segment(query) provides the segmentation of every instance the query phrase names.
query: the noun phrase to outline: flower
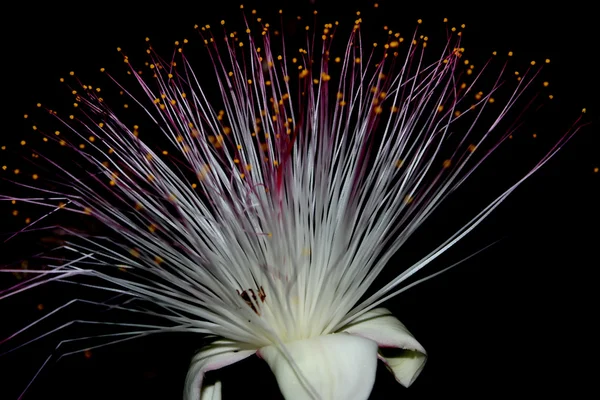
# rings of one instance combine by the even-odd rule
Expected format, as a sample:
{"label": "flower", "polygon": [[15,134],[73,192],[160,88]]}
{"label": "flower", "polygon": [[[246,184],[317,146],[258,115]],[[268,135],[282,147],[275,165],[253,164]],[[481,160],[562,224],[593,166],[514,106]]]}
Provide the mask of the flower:
{"label": "flower", "polygon": [[[78,113],[64,114],[45,108],[64,125],[65,132],[41,132],[44,138],[63,147],[78,163],[70,165],[55,157],[46,160],[63,178],[56,188],[40,189],[45,196],[17,199],[91,217],[108,229],[109,234],[83,233],[64,227],[71,236],[59,248],[66,261],[32,273],[38,275],[26,283],[27,289],[52,280],[93,277],[103,280],[102,289],[154,305],[142,311],[123,302],[119,308],[163,318],[163,325],[120,324],[136,328],[131,334],[180,331],[216,336],[216,340],[193,357],[186,384],[185,399],[219,397],[221,384],[203,385],[204,374],[256,354],[271,366],[285,398],[367,399],[373,385],[378,357],[404,386],[410,386],[425,365],[426,352],[400,321],[380,304],[421,281],[406,284],[424,267],[470,232],[526,178],[542,166],[572,134],[566,135],[525,177],[510,187],[444,243],[382,287],[372,287],[392,256],[436,209],[515,129],[502,129],[503,120],[537,76],[538,66],[531,66],[514,84],[503,106],[494,105],[496,93],[502,95],[504,81],[499,78],[490,85],[464,60],[459,34],[452,35],[437,61],[425,63],[427,39],[416,34],[404,40],[394,34],[372,51],[363,46],[358,19],[339,58],[331,54],[338,25],[328,24],[301,49],[299,60],[290,59],[266,25],[257,28],[248,23],[248,37],[233,33],[215,37],[209,27],[198,27],[215,69],[215,78],[199,74],[183,51],[188,41],[179,42],[173,59],[164,60],[149,46],[151,61],[142,75],[133,65],[129,71],[147,98],[134,94],[135,89],[108,75],[146,116],[144,122],[131,122],[104,99],[104,90],[79,82],[72,86]],[[21,284],[1,294],[5,297],[24,290]],[[213,96],[207,86],[215,82],[219,96]],[[385,348],[402,349],[386,356]],[[15,196],[2,195],[3,200],[16,200]]]}

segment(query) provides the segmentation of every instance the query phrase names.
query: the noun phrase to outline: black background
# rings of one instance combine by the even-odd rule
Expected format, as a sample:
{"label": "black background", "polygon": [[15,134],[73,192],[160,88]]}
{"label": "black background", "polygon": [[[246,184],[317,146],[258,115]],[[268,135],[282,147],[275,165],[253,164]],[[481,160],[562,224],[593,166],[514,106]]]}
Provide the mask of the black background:
{"label": "black background", "polygon": [[[598,193],[600,174],[592,170],[600,166],[598,128],[599,93],[597,27],[590,6],[576,0],[555,8],[526,2],[417,4],[382,2],[381,22],[405,31],[412,30],[418,17],[436,24],[444,17],[467,24],[466,47],[473,49],[511,49],[526,59],[550,57],[557,113],[539,128],[557,138],[576,118],[582,106],[588,108],[587,120],[594,122],[569,142],[559,154],[515,193],[467,239],[430,267],[430,272],[458,260],[496,240],[501,242],[450,272],[406,292],[386,304],[429,351],[428,365],[411,389],[401,388],[382,367],[371,398],[429,398],[441,395],[483,399],[497,394],[534,395],[562,394],[576,399],[584,395],[597,377],[598,336],[593,327],[597,318],[598,298],[594,270],[599,268]],[[3,50],[3,111],[6,124],[1,134],[3,142],[18,140],[27,127],[20,118],[38,101],[52,100],[59,87],[57,78],[72,70],[97,70],[107,59],[119,60],[115,47],[143,48],[146,35],[164,49],[181,37],[192,34],[193,23],[218,25],[220,19],[239,15],[237,2],[221,1],[212,3],[190,2],[135,3],[22,4],[12,13],[5,13],[2,29]],[[161,335],[95,350],[89,360],[79,353],[50,364],[36,380],[24,399],[179,399],[189,359],[202,344],[202,338],[183,335]],[[479,208],[463,211],[463,206],[481,194],[478,206],[485,205],[486,193],[500,193],[500,176],[523,172],[536,161],[536,144],[526,140],[511,145],[429,221],[392,262],[401,266],[435,247],[450,223],[464,221]],[[276,383],[264,362],[252,358],[218,372],[225,385],[225,398],[242,395],[248,398],[277,399]],[[0,358],[0,398],[14,399],[57,342],[51,340]],[[36,304],[56,302],[43,297],[51,290],[39,290],[0,304],[0,330],[3,334],[39,315]],[[300,2],[254,3],[268,15],[277,6],[293,12],[306,12],[316,8],[349,24],[356,9],[371,11],[372,2]],[[10,242],[1,247],[0,257],[13,252]],[[85,309],[71,311],[73,318],[85,316]]]}

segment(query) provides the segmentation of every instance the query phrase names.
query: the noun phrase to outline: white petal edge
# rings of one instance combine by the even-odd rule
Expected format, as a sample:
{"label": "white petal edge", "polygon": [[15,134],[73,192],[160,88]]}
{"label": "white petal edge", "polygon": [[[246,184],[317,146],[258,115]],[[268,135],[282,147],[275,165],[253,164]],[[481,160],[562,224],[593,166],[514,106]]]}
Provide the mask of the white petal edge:
{"label": "white petal edge", "polygon": [[[379,357],[393,374],[396,380],[405,387],[409,387],[415,380],[421,372],[427,359],[427,353],[423,347],[400,321],[392,315],[390,311],[384,308],[379,308],[368,311],[339,331],[363,337],[375,341],[380,347]],[[392,351],[387,354],[386,349],[400,349],[405,350],[396,354]]]}
{"label": "white petal edge", "polygon": [[[285,343],[284,348],[287,355],[281,349],[274,345],[263,347],[256,353],[268,363],[277,380],[281,392],[286,400],[303,400],[308,399],[329,400],[364,400],[368,398],[374,384],[377,365],[377,345],[374,341],[357,336],[342,333],[338,333]],[[298,375],[288,360],[289,354],[303,376]],[[311,386],[307,387],[306,382]]]}
{"label": "white petal edge", "polygon": [[215,384],[202,387],[205,372],[215,370],[233,364],[246,358],[256,353],[256,349],[249,348],[240,343],[227,340],[218,340],[203,348],[193,357],[186,379],[184,396],[184,400],[216,400],[221,399],[221,383],[217,381]]}
{"label": "white petal edge", "polygon": [[222,396],[221,395],[221,382],[217,380],[214,384],[204,385],[201,389],[200,400],[221,400]]}

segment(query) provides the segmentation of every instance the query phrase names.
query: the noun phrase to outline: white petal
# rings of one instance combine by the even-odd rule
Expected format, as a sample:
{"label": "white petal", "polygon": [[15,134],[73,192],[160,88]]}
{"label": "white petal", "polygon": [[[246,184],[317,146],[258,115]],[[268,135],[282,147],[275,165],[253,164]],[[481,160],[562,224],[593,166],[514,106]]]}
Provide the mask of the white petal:
{"label": "white petal", "polygon": [[216,400],[221,398],[221,382],[202,388],[202,383],[206,372],[227,366],[244,359],[256,353],[256,349],[252,349],[237,342],[226,340],[218,340],[205,347],[193,357],[186,379],[184,396],[184,400],[205,400],[212,399]]}
{"label": "white petal", "polygon": [[283,396],[288,400],[300,400],[309,399],[330,400],[336,399],[345,400],[360,400],[367,399],[372,389],[374,383],[377,364],[377,344],[373,341],[357,336],[339,333],[286,343],[284,348],[301,372],[301,377],[294,369],[281,349],[273,345],[262,348],[256,353],[268,363],[276,378]]}
{"label": "white petal", "polygon": [[[380,347],[379,357],[389,368],[399,383],[406,387],[410,386],[418,376],[424,367],[427,358],[426,351],[401,322],[392,315],[390,311],[384,308],[377,308],[364,314],[345,327],[340,330],[375,341]],[[405,351],[397,351],[400,349]]]}

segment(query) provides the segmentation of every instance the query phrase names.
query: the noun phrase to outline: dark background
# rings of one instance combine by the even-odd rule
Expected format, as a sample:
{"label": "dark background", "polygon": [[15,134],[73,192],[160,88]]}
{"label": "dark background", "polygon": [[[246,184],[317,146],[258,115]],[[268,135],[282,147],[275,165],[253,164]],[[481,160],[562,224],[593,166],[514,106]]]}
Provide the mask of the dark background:
{"label": "dark background", "polygon": [[[497,245],[449,272],[400,295],[387,305],[429,351],[429,363],[413,387],[404,390],[382,369],[371,398],[429,398],[441,395],[483,399],[498,394],[539,396],[558,393],[575,399],[584,396],[597,378],[598,336],[594,327],[598,312],[598,297],[594,272],[599,266],[598,214],[600,173],[593,173],[600,166],[598,128],[599,94],[597,29],[591,6],[575,0],[555,8],[522,2],[419,4],[397,6],[395,2],[381,1],[380,23],[408,32],[413,29],[417,18],[424,18],[433,32],[443,17],[467,24],[466,48],[512,50],[526,59],[551,57],[550,79],[556,99],[552,119],[540,123],[540,132],[548,132],[546,141],[511,143],[425,224],[393,262],[401,266],[431,250],[444,237],[504,188],[502,176],[514,177],[535,163],[542,150],[570,126],[583,106],[589,108],[586,120],[594,122],[568,143],[554,159],[514,193],[494,214],[464,241],[429,267],[430,272],[456,261],[501,238]],[[52,100],[60,88],[57,79],[72,70],[95,71],[108,60],[119,61],[115,47],[143,49],[145,36],[168,52],[173,41],[192,34],[193,23],[218,25],[220,19],[235,20],[239,14],[237,2],[220,2],[107,3],[82,3],[75,5],[21,3],[13,13],[5,13],[2,28],[3,116],[8,122],[1,135],[3,141],[18,141],[28,125],[20,119],[36,102]],[[48,365],[23,399],[179,399],[190,357],[203,343],[199,337],[180,335],[161,335],[94,350],[88,359],[79,353]],[[248,398],[277,399],[276,384],[265,363],[252,358],[220,371],[227,399],[242,395]],[[60,334],[43,343],[0,358],[0,398],[14,399],[54,347]],[[60,303],[43,296],[49,291],[41,289],[0,304],[0,330],[3,334],[41,316],[35,305]],[[340,5],[318,0],[315,5],[300,0],[295,2],[254,2],[268,16],[281,6],[290,13],[319,10],[349,24],[357,8],[371,13],[372,2],[351,1]],[[0,257],[16,251],[10,243],[0,247]],[[86,308],[70,310],[72,318],[86,317]]]}

